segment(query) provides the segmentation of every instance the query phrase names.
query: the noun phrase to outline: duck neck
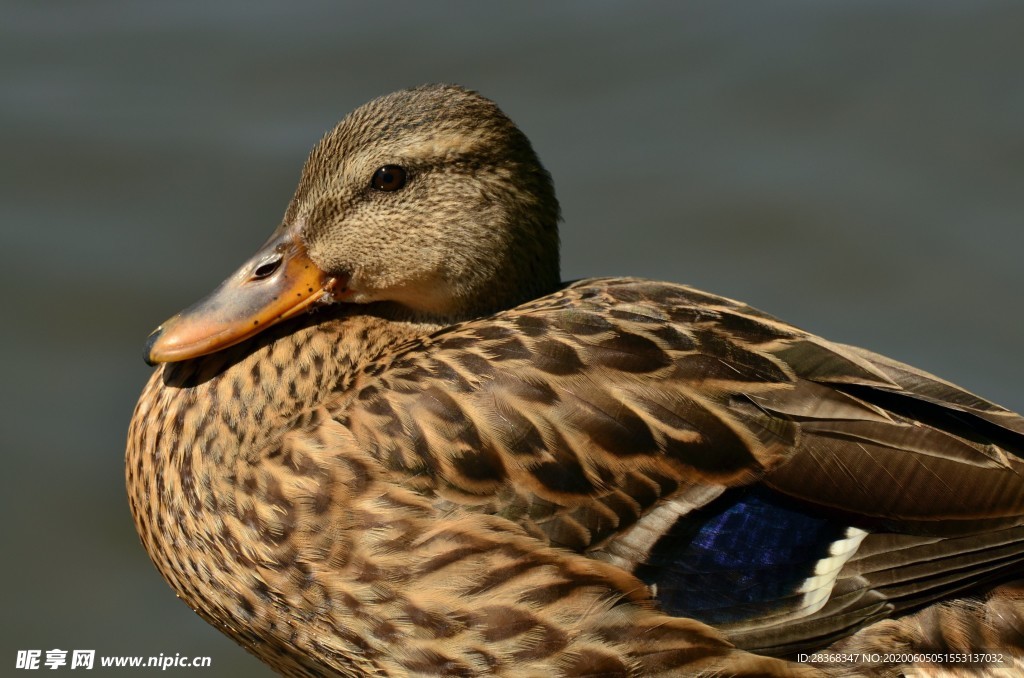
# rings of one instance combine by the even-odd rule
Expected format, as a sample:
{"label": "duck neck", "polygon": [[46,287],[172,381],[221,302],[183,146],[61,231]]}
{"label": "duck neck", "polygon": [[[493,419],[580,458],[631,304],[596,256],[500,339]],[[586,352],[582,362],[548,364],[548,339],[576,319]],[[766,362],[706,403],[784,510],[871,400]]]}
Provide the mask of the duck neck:
{"label": "duck neck", "polygon": [[[195,424],[210,443],[217,442],[219,462],[222,454],[255,454],[303,412],[318,407],[327,398],[344,394],[361,368],[397,346],[435,331],[440,325],[426,321],[399,317],[392,309],[376,305],[363,306],[339,305],[276,326],[240,345],[201,358],[165,365],[154,374],[139,407],[163,403],[176,410],[178,434],[185,438],[200,435],[185,425],[192,414],[215,420],[206,424],[197,420]],[[211,426],[218,432],[209,440]]]}

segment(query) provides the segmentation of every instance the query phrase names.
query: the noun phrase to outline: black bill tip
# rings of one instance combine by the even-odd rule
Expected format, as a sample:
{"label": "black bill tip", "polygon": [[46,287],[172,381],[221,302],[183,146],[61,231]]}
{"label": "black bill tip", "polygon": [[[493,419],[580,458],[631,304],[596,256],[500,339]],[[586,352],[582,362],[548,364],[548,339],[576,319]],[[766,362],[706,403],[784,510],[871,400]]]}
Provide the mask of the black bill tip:
{"label": "black bill tip", "polygon": [[156,366],[158,362],[151,359],[153,346],[163,333],[163,327],[161,326],[152,332],[146,340],[145,347],[144,359],[147,365],[151,366]]}

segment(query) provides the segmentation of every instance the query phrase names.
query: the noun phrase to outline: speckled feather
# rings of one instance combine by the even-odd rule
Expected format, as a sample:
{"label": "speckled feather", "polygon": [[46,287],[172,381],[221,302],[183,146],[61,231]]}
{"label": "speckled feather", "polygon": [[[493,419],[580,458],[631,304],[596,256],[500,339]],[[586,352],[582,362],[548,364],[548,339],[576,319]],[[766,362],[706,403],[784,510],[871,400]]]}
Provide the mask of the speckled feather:
{"label": "speckled feather", "polygon": [[[293,675],[542,676],[815,675],[818,669],[773,658],[831,646],[861,651],[1002,648],[1018,657],[1024,648],[1020,589],[996,585],[1019,576],[1024,555],[1024,419],[934,377],[864,350],[826,342],[740,303],[681,286],[633,279],[586,280],[556,288],[548,276],[557,206],[527,141],[490,102],[461,89],[434,87],[393,95],[356,112],[315,150],[284,222],[308,221],[310,249],[323,264],[365,281],[363,303],[333,305],[276,326],[233,348],[157,369],[142,395],[128,434],[128,495],[142,541],[166,580],[198,613],[283,674]],[[758,536],[712,528],[738,514],[751,527],[757,510],[769,520],[812,521],[826,539],[806,578],[771,586],[726,584],[710,598],[695,583],[728,544],[740,542],[721,581],[744,581],[797,566],[747,562],[741,542]],[[477,185],[432,201],[427,190],[445,186],[424,179],[403,205],[340,190],[381,162],[401,162]],[[516,230],[478,280],[457,275],[481,257],[450,252],[461,234],[472,248],[494,243],[484,225]],[[396,234],[396,223],[415,232],[401,244],[358,255],[360,233]],[[407,259],[417,247],[439,247],[450,270],[432,271]],[[432,281],[445,291],[419,294],[407,281]],[[708,615],[682,614],[703,594]],[[484,197],[488,210],[462,205],[470,194]],[[359,229],[331,226],[358,214]],[[379,273],[389,251],[401,262]],[[438,214],[452,222],[437,236]]]}

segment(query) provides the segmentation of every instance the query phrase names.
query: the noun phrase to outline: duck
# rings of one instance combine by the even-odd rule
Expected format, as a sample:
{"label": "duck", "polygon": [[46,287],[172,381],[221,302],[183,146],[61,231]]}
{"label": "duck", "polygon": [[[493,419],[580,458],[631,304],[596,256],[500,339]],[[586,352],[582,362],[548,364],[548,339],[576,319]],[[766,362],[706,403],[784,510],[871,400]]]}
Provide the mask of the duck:
{"label": "duck", "polygon": [[1020,670],[1024,663],[1024,418],[926,372],[860,348],[828,341],[734,300],[675,283],[624,277],[562,282],[559,269],[559,206],[551,180],[526,136],[491,100],[458,85],[424,85],[377,98],[351,112],[313,148],[281,223],[262,247],[208,296],[162,324],[146,341],[145,360],[155,367],[130,420],[126,456],[126,491],[139,538],[162,577],[197,614],[284,676],[542,676],[549,677],[913,675],[912,671]]}

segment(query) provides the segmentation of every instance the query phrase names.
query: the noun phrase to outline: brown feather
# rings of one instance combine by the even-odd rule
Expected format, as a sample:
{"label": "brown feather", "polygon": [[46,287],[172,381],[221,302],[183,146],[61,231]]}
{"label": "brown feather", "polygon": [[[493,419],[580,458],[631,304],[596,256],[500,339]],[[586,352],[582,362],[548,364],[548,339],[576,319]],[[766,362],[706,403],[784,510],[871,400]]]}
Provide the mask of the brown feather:
{"label": "brown feather", "polygon": [[[126,466],[130,504],[143,545],[172,588],[198,613],[283,674],[293,675],[718,676],[819,675],[819,668],[749,652],[787,656],[813,648],[1002,648],[1019,662],[1024,604],[1019,588],[994,586],[1019,574],[1024,551],[1024,419],[937,378],[863,350],[827,342],[735,301],[677,285],[622,278],[557,285],[557,204],[548,178],[524,135],[488,100],[450,85],[392,94],[357,110],[317,145],[281,228],[300,228],[313,263],[350,282],[351,301],[272,326],[241,345],[158,368],[143,393],[130,426]],[[777,597],[773,613],[730,621],[719,628],[664,612],[664,599],[637,574],[672,525],[756,485],[801,511],[847,525],[841,551],[820,558],[822,572]],[[410,186],[391,197],[371,192],[365,180],[376,167],[397,162],[410,168]],[[822,667],[833,675],[851,674],[850,666]]]}

